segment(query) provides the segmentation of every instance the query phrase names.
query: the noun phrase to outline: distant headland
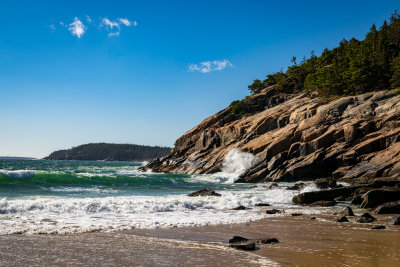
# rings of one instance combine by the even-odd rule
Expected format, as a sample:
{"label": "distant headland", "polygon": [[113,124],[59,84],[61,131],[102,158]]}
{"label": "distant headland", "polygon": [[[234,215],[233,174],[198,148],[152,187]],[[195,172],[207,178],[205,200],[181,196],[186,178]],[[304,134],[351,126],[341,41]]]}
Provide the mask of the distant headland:
{"label": "distant headland", "polygon": [[95,143],[90,143],[64,150],[59,150],[52,153],[47,157],[43,158],[46,160],[92,160],[115,161],[144,161],[162,157],[171,152],[171,148],[167,147],[126,144]]}

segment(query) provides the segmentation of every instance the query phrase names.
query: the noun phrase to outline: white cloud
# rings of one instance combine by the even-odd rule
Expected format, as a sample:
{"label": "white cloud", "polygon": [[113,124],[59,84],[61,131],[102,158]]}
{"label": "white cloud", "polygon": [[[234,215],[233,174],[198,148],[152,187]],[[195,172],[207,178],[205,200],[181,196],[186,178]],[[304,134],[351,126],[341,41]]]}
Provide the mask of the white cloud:
{"label": "white cloud", "polygon": [[118,36],[120,35],[120,32],[118,31],[116,32],[112,32],[108,34],[109,37]]}
{"label": "white cloud", "polygon": [[111,21],[107,18],[103,18],[102,20],[102,24],[107,27],[111,30],[115,27],[119,29],[120,28],[118,23],[116,22]]}
{"label": "white cloud", "polygon": [[189,65],[189,71],[199,71],[202,73],[209,73],[209,72],[222,70],[228,67],[233,67],[233,66],[229,60],[223,59],[225,60],[217,60],[201,62],[200,64],[193,64]]}
{"label": "white cloud", "polygon": [[86,30],[86,27],[76,16],[73,23],[69,24],[69,28],[67,29],[72,33],[70,34],[75,35],[79,38],[84,34]]}
{"label": "white cloud", "polygon": [[124,18],[118,18],[118,19],[120,22],[121,23],[126,26],[128,27],[131,26],[131,23],[128,19]]}

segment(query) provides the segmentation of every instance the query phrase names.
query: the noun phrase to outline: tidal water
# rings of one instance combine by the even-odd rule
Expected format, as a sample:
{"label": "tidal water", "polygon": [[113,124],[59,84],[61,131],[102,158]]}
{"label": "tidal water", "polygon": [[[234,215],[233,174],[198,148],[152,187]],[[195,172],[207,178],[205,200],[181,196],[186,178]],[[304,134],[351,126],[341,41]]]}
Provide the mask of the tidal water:
{"label": "tidal water", "polygon": [[[278,189],[266,190],[264,183],[252,189],[250,184],[235,184],[234,180],[238,178],[239,172],[243,171],[243,164],[233,161],[222,172],[210,175],[164,174],[148,172],[142,172],[137,169],[145,163],[139,162],[66,161],[26,160],[0,160],[0,234],[25,233],[64,233],[121,230],[137,228],[148,228],[171,227],[248,222],[268,216],[254,205],[258,203],[266,203],[288,208],[295,208],[291,201],[292,197],[300,192],[285,189],[289,184],[282,184]],[[221,193],[222,197],[188,197],[187,194],[206,187],[211,187],[217,192]],[[231,209],[241,205],[251,208],[247,210],[235,211]],[[313,190],[315,186],[311,184],[302,191]]]}

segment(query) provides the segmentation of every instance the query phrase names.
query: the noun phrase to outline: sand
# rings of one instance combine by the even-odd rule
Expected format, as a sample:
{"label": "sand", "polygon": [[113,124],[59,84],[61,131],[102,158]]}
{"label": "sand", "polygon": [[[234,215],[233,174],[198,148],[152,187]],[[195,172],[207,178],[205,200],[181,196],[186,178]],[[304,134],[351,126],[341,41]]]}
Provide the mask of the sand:
{"label": "sand", "polygon": [[[0,265],[7,266],[161,266],[319,266],[400,266],[400,227],[387,225],[388,216],[379,216],[378,221],[371,224],[363,224],[355,223],[356,217],[349,217],[353,223],[335,223],[336,216],[318,215],[316,220],[310,220],[311,215],[297,216],[284,215],[244,224],[238,224],[192,227],[153,229],[136,229],[122,232],[73,234],[65,235],[16,235],[0,236]],[[282,242],[272,245],[263,245],[253,252],[244,252],[228,248],[227,240],[234,235],[240,235],[249,238],[276,237]],[[371,230],[372,225],[386,224],[387,230]]]}

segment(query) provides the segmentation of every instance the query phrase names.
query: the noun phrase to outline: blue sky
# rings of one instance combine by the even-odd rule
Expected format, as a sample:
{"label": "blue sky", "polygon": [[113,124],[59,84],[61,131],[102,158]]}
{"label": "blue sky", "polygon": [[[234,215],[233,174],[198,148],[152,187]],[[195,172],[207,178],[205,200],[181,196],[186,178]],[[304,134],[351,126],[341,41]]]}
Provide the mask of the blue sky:
{"label": "blue sky", "polygon": [[240,99],[248,95],[247,85],[257,78],[261,79],[267,74],[287,67],[292,56],[299,58],[309,55],[313,49],[318,56],[325,47],[332,48],[344,38],[354,37],[362,39],[372,23],[379,25],[400,5],[398,1],[322,1],[268,1],[264,0],[228,1],[5,1],[0,2],[0,23],[1,27],[0,48],[0,155],[43,157],[56,150],[91,142],[105,142],[171,146],[178,137],[207,117],[224,108],[234,100]]}

